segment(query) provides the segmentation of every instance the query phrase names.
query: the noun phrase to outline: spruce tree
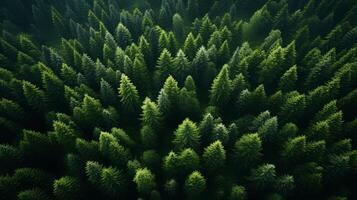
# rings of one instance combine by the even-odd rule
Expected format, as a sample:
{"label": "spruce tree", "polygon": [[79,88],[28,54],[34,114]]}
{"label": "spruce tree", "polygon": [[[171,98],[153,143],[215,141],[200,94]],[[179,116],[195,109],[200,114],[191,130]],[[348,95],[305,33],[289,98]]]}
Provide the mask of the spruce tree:
{"label": "spruce tree", "polygon": [[176,131],[175,132],[175,137],[173,141],[177,149],[181,149],[188,148],[198,149],[200,145],[200,134],[196,124],[187,118],[178,126],[178,127]]}
{"label": "spruce tree", "polygon": [[206,169],[211,172],[211,171],[215,172],[213,171],[221,170],[222,168],[225,164],[226,156],[226,152],[221,142],[219,141],[215,141],[217,142],[214,142],[207,147],[205,149],[202,157],[205,168]]}
{"label": "spruce tree", "polygon": [[134,114],[138,112],[140,102],[139,101],[139,95],[137,90],[135,86],[128,77],[124,74],[122,74],[119,89],[119,97],[121,102],[123,106],[129,113]]}
{"label": "spruce tree", "polygon": [[189,198],[199,198],[203,193],[206,188],[206,181],[204,177],[200,172],[196,171],[194,171],[188,176],[185,182],[184,187],[185,192]]}
{"label": "spruce tree", "polygon": [[214,80],[212,84],[211,90],[210,101],[211,104],[220,107],[226,105],[226,104],[229,100],[232,86],[231,85],[231,81],[229,78],[229,76],[228,65],[223,66],[223,67],[220,72]]}
{"label": "spruce tree", "polygon": [[246,169],[258,163],[262,155],[262,142],[257,133],[254,134],[249,134],[243,135],[240,139],[236,141],[234,148],[235,156],[235,162],[244,169]]}
{"label": "spruce tree", "polygon": [[135,176],[133,180],[136,184],[137,186],[137,190],[139,193],[146,194],[150,193],[156,186],[155,179],[155,177],[149,169],[145,168],[142,168],[137,170]]}

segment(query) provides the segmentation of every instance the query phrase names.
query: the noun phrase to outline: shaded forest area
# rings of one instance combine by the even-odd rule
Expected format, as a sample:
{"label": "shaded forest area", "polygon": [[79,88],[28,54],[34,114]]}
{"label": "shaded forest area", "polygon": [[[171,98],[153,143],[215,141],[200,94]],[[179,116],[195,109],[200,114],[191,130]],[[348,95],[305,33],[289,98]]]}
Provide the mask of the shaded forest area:
{"label": "shaded forest area", "polygon": [[0,0],[0,199],[38,200],[125,199],[227,199],[232,200],[263,199],[272,200],[295,199],[318,199],[339,200],[356,199],[357,161],[357,44],[357,1],[351,0],[104,0]]}

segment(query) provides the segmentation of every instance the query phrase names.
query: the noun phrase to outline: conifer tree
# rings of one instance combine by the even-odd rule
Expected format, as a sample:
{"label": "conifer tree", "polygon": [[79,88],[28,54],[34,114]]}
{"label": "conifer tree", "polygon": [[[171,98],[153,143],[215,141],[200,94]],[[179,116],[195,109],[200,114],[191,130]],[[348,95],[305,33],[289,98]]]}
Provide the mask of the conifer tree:
{"label": "conifer tree", "polygon": [[156,129],[160,127],[161,113],[158,107],[155,102],[153,102],[147,97],[144,101],[142,107],[142,112],[141,116],[142,124],[153,128]]}
{"label": "conifer tree", "polygon": [[173,71],[178,82],[183,83],[185,78],[192,72],[191,64],[190,63],[186,57],[185,53],[180,49],[177,54],[173,61],[174,68]]}
{"label": "conifer tree", "polygon": [[178,162],[177,164],[178,168],[180,171],[180,175],[186,175],[194,171],[195,170],[199,169],[200,165],[200,159],[198,155],[194,150],[190,148],[186,148],[180,152],[180,154],[178,158]]}
{"label": "conifer tree", "polygon": [[116,36],[116,41],[117,39],[118,44],[121,48],[125,48],[129,45],[131,44],[132,40],[132,36],[130,32],[124,24],[120,23],[119,23],[116,28],[115,32]]}
{"label": "conifer tree", "polygon": [[79,181],[76,178],[68,176],[66,176],[54,181],[54,187],[53,191],[56,198],[61,199],[77,199],[81,197],[81,193]]}
{"label": "conifer tree", "polygon": [[269,188],[271,188],[276,182],[276,169],[274,165],[272,164],[265,164],[261,165],[257,168],[252,170],[251,175],[249,178],[250,182],[251,180],[255,188],[259,190],[263,190]]}
{"label": "conifer tree", "polygon": [[189,60],[192,60],[195,56],[197,49],[196,41],[193,34],[192,33],[191,31],[187,36],[186,38],[183,46],[183,50],[187,56]]}
{"label": "conifer tree", "polygon": [[295,64],[294,66],[287,70],[280,79],[279,86],[279,87],[283,92],[287,92],[292,91],[296,88],[296,83],[298,78],[297,75],[297,68]]}
{"label": "conifer tree", "polygon": [[212,85],[211,90],[210,101],[212,105],[220,106],[224,106],[229,100],[232,86],[231,85],[231,81],[229,78],[229,76],[228,65],[224,65],[220,72],[214,80]]}
{"label": "conifer tree", "polygon": [[247,194],[246,190],[243,186],[235,185],[233,185],[229,197],[230,200],[243,200],[247,199]]}
{"label": "conifer tree", "polygon": [[166,49],[164,49],[161,53],[159,59],[158,57],[157,65],[156,84],[161,85],[173,71],[173,59],[170,52]]}
{"label": "conifer tree", "polygon": [[178,155],[175,152],[171,151],[164,157],[163,162],[163,168],[166,173],[170,176],[172,176],[177,175],[178,167],[180,162],[179,159]]}
{"label": "conifer tree", "polygon": [[[62,110],[66,109],[65,108],[64,95],[64,86],[62,81],[57,77],[53,74],[49,73],[46,73],[46,72],[42,74],[42,80],[46,95],[46,99],[51,107],[55,109]],[[58,104],[59,105],[61,106],[58,107]]]}
{"label": "conifer tree", "polygon": [[258,163],[262,155],[261,150],[262,152],[262,144],[261,140],[258,135],[259,134],[246,134],[241,137],[235,144],[234,150],[235,152],[235,161],[237,162],[238,166],[240,166],[246,169],[249,167],[253,166]]}
{"label": "conifer tree", "polygon": [[198,149],[200,145],[200,134],[196,124],[187,118],[181,123],[183,124],[180,124],[175,132],[175,137],[173,141],[177,149],[181,149],[188,148]]}
{"label": "conifer tree", "polygon": [[44,102],[45,98],[44,92],[31,83],[26,81],[24,81],[22,87],[24,94],[24,95],[29,106],[33,108],[35,110],[39,112],[41,112],[45,110],[46,106],[45,101]]}
{"label": "conifer tree", "polygon": [[186,193],[189,198],[199,198],[203,193],[206,188],[206,181],[205,179],[200,172],[196,171],[195,171],[191,173],[187,178],[184,185],[184,189]]}
{"label": "conifer tree", "polygon": [[155,177],[149,169],[145,168],[142,168],[137,170],[135,176],[133,180],[136,184],[137,186],[137,190],[139,193],[146,194],[150,193],[156,186],[155,179]]}
{"label": "conifer tree", "polygon": [[173,32],[175,33],[176,39],[177,37],[179,41],[182,41],[185,31],[184,30],[184,22],[180,14],[177,13],[173,15],[172,22]]}
{"label": "conifer tree", "polygon": [[101,186],[107,195],[108,193],[110,197],[111,196],[115,197],[118,196],[123,196],[123,193],[125,193],[125,187],[126,183],[124,178],[122,172],[115,168],[111,167],[108,168],[103,168],[101,172],[100,179]]}
{"label": "conifer tree", "polygon": [[225,163],[226,155],[225,149],[220,141],[215,141],[217,142],[214,142],[207,147],[205,149],[202,157],[205,168],[206,169],[209,171],[214,171],[221,170]]}
{"label": "conifer tree", "polygon": [[119,89],[119,94],[120,100],[123,106],[129,113],[133,114],[137,113],[137,112],[139,108],[139,95],[137,90],[135,86],[128,77],[124,74],[122,74]]}

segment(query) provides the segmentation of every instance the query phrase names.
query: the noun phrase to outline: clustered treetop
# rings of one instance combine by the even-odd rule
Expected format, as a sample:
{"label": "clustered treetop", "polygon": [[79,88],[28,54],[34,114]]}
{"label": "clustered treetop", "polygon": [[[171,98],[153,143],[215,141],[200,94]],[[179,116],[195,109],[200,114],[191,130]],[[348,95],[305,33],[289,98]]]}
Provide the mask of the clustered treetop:
{"label": "clustered treetop", "polygon": [[356,148],[357,118],[357,1],[353,0],[254,0],[65,0],[2,0],[0,7],[0,199],[38,200],[125,199],[226,199],[235,200],[258,199],[326,199],[331,200],[356,199],[355,185],[357,174],[357,152]]}

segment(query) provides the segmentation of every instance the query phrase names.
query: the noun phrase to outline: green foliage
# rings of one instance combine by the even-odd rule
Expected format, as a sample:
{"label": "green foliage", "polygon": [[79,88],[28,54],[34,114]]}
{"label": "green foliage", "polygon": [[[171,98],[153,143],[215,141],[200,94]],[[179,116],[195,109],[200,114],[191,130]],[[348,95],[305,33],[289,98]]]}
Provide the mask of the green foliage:
{"label": "green foliage", "polygon": [[178,127],[176,131],[175,132],[175,137],[173,141],[177,149],[181,150],[185,148],[189,148],[198,149],[200,146],[200,134],[196,124],[187,118],[178,126]]}
{"label": "green foliage", "polygon": [[136,183],[138,192],[145,194],[147,194],[151,192],[156,186],[155,180],[155,176],[153,175],[151,171],[146,168],[142,168],[137,170],[134,179],[132,180]]}
{"label": "green foliage", "polygon": [[38,0],[5,0],[0,5],[0,199],[211,199],[354,199],[357,154],[356,143],[357,121],[356,117],[357,91],[356,3],[352,1],[235,0],[155,0],[121,1],[82,0],[60,1]]}
{"label": "green foliage", "polygon": [[206,188],[206,181],[204,177],[200,172],[196,171],[195,171],[191,173],[187,178],[184,185],[184,189],[188,197],[192,198],[196,198],[202,195],[204,191]]}
{"label": "green foliage", "polygon": [[243,200],[247,199],[247,195],[246,190],[243,186],[235,185],[233,185],[229,197],[230,200]]}
{"label": "green foliage", "polygon": [[139,95],[137,90],[135,86],[128,77],[124,74],[122,74],[120,84],[119,90],[119,94],[120,100],[123,106],[126,110],[127,112],[131,113],[135,113],[138,111],[139,107]]}
{"label": "green foliage", "polygon": [[219,141],[217,141],[206,147],[202,156],[203,161],[205,168],[209,171],[214,171],[221,170],[222,168],[225,164],[226,156],[226,152],[221,142]]}
{"label": "green foliage", "polygon": [[235,156],[235,162],[240,166],[244,168],[249,168],[247,167],[253,166],[258,163],[262,155],[261,150],[262,152],[262,144],[261,140],[258,135],[258,134],[254,133],[256,134],[248,134],[244,135],[236,142],[234,146]]}
{"label": "green foliage", "polygon": [[78,180],[74,178],[69,176],[64,176],[66,177],[63,177],[54,181],[53,190],[54,194],[57,199],[77,199],[81,198],[81,188],[78,186],[80,185]]}
{"label": "green foliage", "polygon": [[224,65],[217,77],[214,79],[211,90],[211,94],[210,98],[211,100],[211,104],[217,106],[222,106],[227,104],[225,103],[228,103],[231,91],[231,81],[229,78],[228,65]]}

